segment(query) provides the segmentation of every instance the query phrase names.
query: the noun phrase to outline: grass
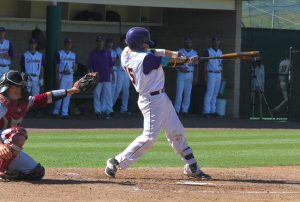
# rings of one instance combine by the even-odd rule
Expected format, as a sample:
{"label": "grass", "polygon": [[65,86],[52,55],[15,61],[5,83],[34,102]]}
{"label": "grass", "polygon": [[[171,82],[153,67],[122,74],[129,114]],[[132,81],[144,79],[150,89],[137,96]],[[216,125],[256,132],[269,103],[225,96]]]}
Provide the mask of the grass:
{"label": "grass", "polygon": [[[193,149],[195,155],[200,163],[204,167],[235,167],[268,166],[300,165],[300,130],[200,130],[187,130],[187,137],[189,144]],[[104,167],[106,159],[119,153],[138,136],[139,132],[130,130],[122,131],[83,131],[35,131],[30,133],[28,141],[25,146],[25,151],[47,167]],[[173,150],[162,133],[154,147],[137,162],[131,166],[136,167],[179,167],[183,166],[181,159]]]}

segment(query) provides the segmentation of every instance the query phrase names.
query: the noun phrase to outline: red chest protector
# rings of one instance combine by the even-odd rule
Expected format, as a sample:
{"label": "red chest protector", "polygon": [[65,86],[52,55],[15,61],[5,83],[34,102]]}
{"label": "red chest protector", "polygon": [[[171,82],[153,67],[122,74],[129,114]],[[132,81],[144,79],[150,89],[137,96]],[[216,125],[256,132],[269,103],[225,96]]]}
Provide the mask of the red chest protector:
{"label": "red chest protector", "polygon": [[47,97],[46,93],[44,93],[36,96],[30,97],[29,98],[25,100],[15,101],[8,101],[4,96],[0,94],[0,103],[2,103],[7,109],[5,116],[0,119],[0,130],[3,130],[11,127],[20,126],[21,123],[27,112],[30,108],[41,107],[46,106],[47,104]]}

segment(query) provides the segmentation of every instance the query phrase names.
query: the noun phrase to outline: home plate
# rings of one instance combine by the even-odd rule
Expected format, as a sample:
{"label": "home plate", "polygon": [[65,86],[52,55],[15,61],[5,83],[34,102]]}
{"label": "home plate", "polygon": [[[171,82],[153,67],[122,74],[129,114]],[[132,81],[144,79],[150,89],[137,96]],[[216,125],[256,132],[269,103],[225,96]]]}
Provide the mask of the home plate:
{"label": "home plate", "polygon": [[178,181],[180,182],[176,182],[176,184],[186,185],[201,186],[216,186],[215,184],[211,183],[202,182],[190,181]]}

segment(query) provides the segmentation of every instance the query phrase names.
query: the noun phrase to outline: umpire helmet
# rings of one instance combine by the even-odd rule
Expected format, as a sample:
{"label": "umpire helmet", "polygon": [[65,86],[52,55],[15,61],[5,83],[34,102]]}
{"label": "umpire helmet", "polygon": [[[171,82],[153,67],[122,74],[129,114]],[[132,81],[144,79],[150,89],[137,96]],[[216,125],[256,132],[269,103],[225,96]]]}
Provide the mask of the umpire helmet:
{"label": "umpire helmet", "polygon": [[26,88],[26,80],[25,76],[21,73],[17,71],[8,71],[8,72],[2,75],[0,79],[0,93],[4,93],[10,86],[18,86],[24,88]]}
{"label": "umpire helmet", "polygon": [[154,44],[154,43],[150,38],[150,33],[147,29],[140,27],[133,27],[127,32],[126,36],[126,40],[125,40],[127,45],[128,45],[130,49],[135,50],[139,50],[143,49],[143,44],[145,43],[149,45],[150,46]]}

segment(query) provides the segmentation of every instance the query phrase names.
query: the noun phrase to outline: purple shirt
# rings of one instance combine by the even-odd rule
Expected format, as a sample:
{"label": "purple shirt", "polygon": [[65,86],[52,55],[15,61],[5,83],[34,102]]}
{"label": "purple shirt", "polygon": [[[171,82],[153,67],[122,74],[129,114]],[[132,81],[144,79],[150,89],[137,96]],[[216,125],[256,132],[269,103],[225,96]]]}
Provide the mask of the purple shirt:
{"label": "purple shirt", "polygon": [[154,54],[150,53],[146,55],[143,61],[143,73],[145,74],[149,74],[152,70],[157,69],[160,67],[161,61],[161,57],[159,56],[155,56]]}
{"label": "purple shirt", "polygon": [[104,50],[99,50],[95,49],[90,53],[89,57],[87,67],[88,65],[88,68],[96,72],[98,72],[99,76],[99,82],[110,82],[110,80],[111,68],[112,68],[114,64],[112,59],[110,51]]}

